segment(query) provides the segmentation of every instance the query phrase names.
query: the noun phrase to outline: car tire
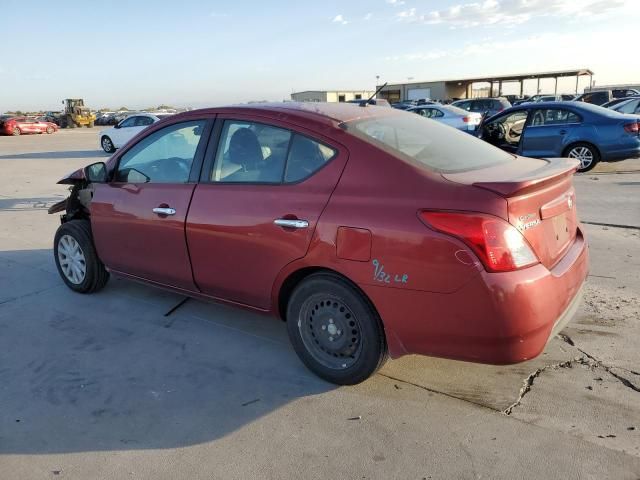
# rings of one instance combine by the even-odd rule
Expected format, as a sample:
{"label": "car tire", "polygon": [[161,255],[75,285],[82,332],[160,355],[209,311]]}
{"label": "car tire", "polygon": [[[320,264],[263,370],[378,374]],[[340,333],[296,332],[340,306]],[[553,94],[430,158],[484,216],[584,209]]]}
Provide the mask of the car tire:
{"label": "car tire", "polygon": [[107,136],[106,135],[101,138],[101,145],[103,149],[106,153],[112,153],[116,150],[111,139]]}
{"label": "car tire", "polygon": [[89,128],[93,128],[95,124],[95,122],[91,121],[93,122],[91,122],[86,126]]}
{"label": "car tire", "polygon": [[55,130],[53,127],[47,127],[46,132],[48,134],[53,134]]}
{"label": "car tire", "polygon": [[577,171],[581,173],[589,171],[595,167],[600,160],[600,154],[596,147],[588,143],[582,142],[578,142],[567,147],[563,153],[563,157],[574,158],[580,161],[580,165]]}
{"label": "car tire", "polygon": [[13,136],[17,136],[21,135],[22,132],[21,131],[18,127],[14,127],[13,131],[12,129],[12,134]]}
{"label": "car tire", "polygon": [[105,286],[109,278],[109,274],[96,252],[92,237],[90,222],[86,220],[72,220],[62,224],[56,232],[54,240],[54,255],[56,266],[61,277],[69,288],[80,293],[92,293],[100,290]]}
{"label": "car tire", "polygon": [[352,385],[360,383],[372,375],[383,365],[387,358],[387,345],[381,320],[371,303],[358,289],[345,279],[331,273],[316,273],[306,278],[295,288],[288,301],[286,314],[288,334],[294,349],[304,364],[318,376],[332,383],[343,385]]}

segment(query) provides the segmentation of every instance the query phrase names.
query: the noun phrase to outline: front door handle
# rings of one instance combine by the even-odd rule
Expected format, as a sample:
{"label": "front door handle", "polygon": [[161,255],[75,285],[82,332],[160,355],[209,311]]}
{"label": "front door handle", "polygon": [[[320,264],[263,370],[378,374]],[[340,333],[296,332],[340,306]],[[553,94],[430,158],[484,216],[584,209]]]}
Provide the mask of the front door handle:
{"label": "front door handle", "polygon": [[153,213],[155,213],[159,215],[175,215],[176,211],[175,209],[166,207],[157,207],[152,209]]}
{"label": "front door handle", "polygon": [[287,228],[300,229],[306,228],[309,226],[309,222],[305,220],[281,218],[274,220],[274,224],[283,227]]}
{"label": "front door handle", "polygon": [[565,135],[567,132],[568,131],[563,129],[559,131],[560,136],[561,135]]}

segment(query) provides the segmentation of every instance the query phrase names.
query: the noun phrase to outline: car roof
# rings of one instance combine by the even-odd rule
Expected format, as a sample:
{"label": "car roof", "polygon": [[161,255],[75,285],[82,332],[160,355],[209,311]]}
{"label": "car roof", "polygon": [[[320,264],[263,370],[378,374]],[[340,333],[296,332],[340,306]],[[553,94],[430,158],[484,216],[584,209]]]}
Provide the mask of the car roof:
{"label": "car roof", "polygon": [[268,103],[245,105],[236,105],[213,108],[194,110],[177,114],[171,118],[179,118],[202,114],[241,113],[262,116],[276,117],[285,120],[309,121],[332,126],[348,121],[385,116],[402,114],[400,110],[381,106],[370,105],[362,106],[352,103],[296,102],[283,102],[281,103]]}

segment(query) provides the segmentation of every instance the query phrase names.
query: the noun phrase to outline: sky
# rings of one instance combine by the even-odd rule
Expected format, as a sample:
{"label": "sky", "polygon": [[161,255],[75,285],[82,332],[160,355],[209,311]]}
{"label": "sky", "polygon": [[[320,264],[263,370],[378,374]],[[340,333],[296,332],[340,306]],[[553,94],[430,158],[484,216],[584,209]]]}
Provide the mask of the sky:
{"label": "sky", "polygon": [[[0,0],[0,30],[4,42],[0,62],[0,112],[11,110],[59,109],[62,98],[82,98],[92,108],[144,108],[160,104],[200,107],[260,100],[280,101],[288,98],[294,90],[373,89],[379,75],[379,83],[446,79],[590,67],[597,85],[640,82],[640,62],[637,55],[640,0],[433,0],[305,1],[103,0],[99,2],[82,0],[44,1]],[[559,91],[574,91],[575,79],[560,81]],[[531,82],[524,93],[535,93],[535,82]],[[542,89],[553,89],[553,80]]]}

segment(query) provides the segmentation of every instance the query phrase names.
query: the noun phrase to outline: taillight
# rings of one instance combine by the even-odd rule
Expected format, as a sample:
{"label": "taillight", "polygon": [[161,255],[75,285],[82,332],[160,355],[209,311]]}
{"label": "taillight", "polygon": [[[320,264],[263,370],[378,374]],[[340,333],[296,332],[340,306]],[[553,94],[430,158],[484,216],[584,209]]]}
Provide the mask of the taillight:
{"label": "taillight", "polygon": [[507,222],[497,217],[475,213],[421,211],[420,215],[423,221],[432,228],[440,232],[457,237],[470,247],[482,262],[486,269],[491,272],[501,272],[517,270],[539,263],[538,259],[526,240],[518,230]]}
{"label": "taillight", "polygon": [[462,118],[462,121],[465,123],[471,122],[469,121],[471,120],[469,116],[466,116]]}
{"label": "taillight", "polygon": [[629,123],[624,125],[624,130],[629,133],[635,134],[639,134],[640,132],[640,122],[635,122],[633,123]]}

